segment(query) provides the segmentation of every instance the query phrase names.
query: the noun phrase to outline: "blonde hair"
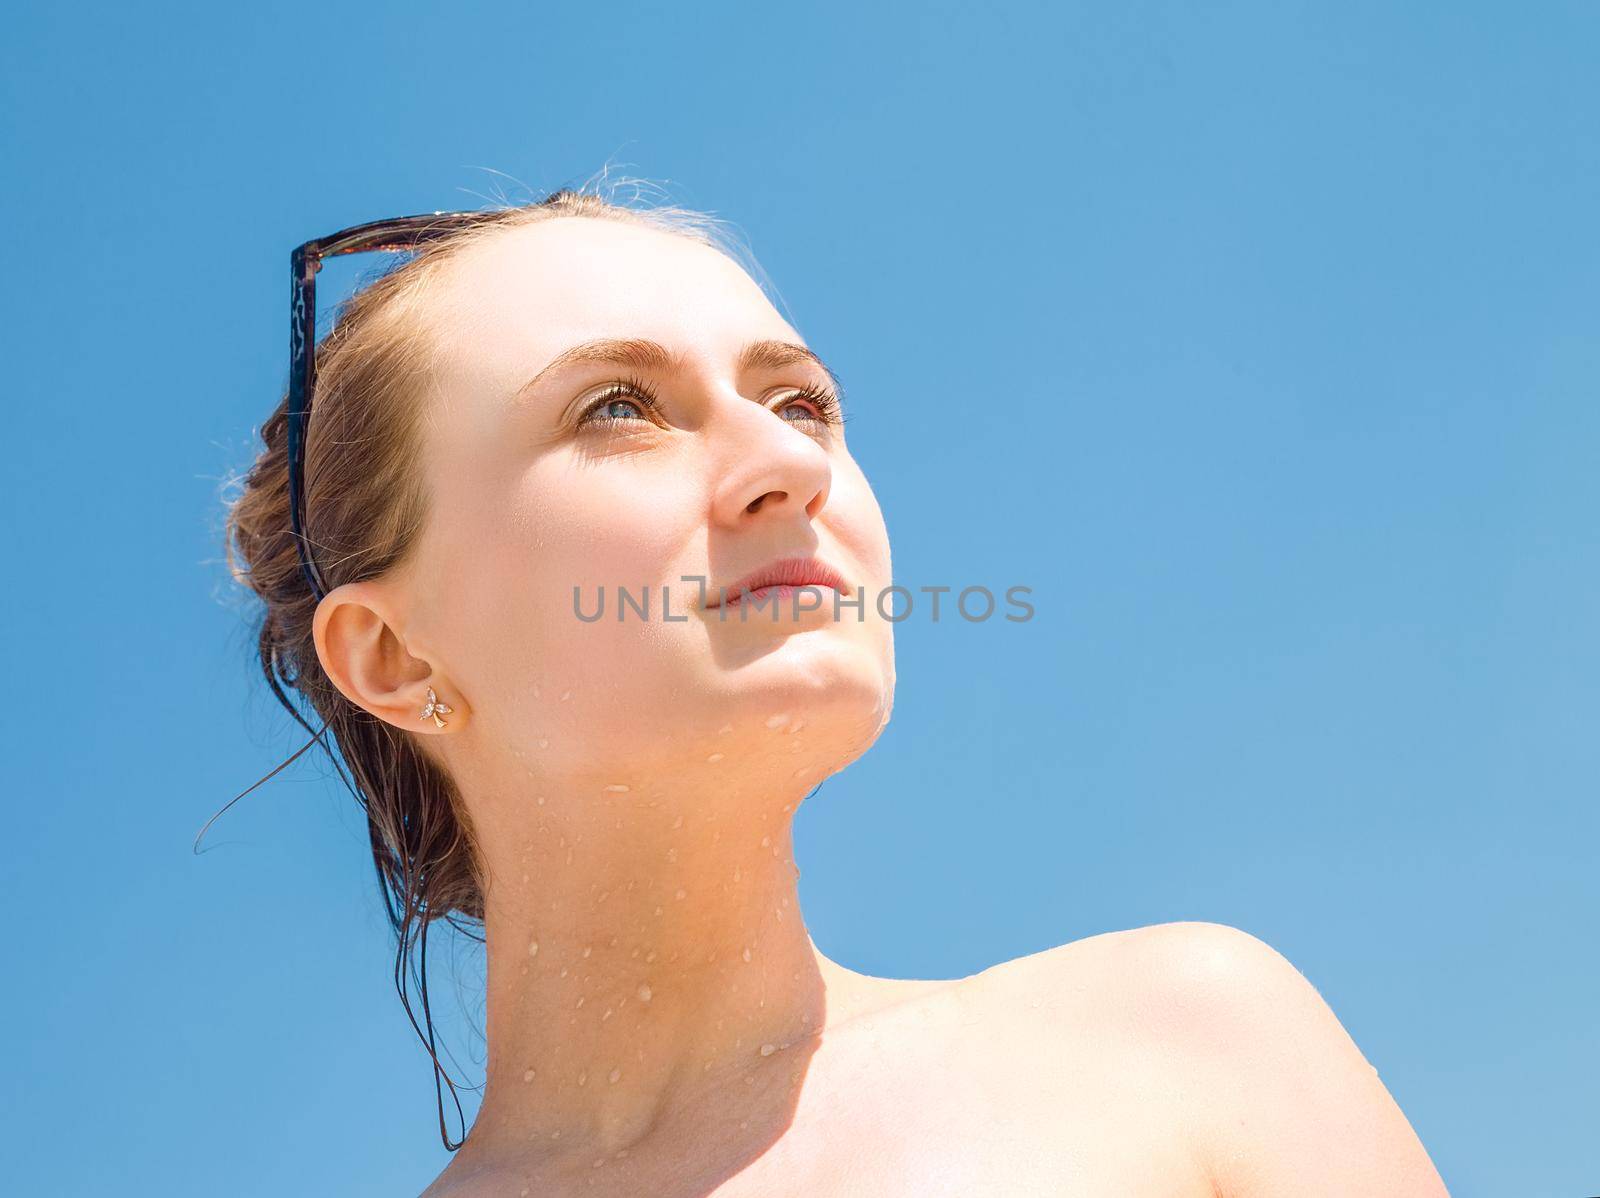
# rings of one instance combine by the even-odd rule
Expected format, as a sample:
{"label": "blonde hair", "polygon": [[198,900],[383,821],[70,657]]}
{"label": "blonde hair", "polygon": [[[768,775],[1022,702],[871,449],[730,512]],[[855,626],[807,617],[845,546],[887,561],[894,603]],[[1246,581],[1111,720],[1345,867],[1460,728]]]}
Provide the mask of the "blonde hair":
{"label": "blonde hair", "polygon": [[[396,939],[395,980],[404,1007],[433,1060],[441,1133],[447,1149],[459,1148],[446,1131],[439,1080],[442,1074],[461,1113],[454,1086],[439,1061],[427,995],[427,927],[438,918],[481,943],[485,880],[473,827],[454,781],[414,737],[352,703],[330,681],[319,660],[312,631],[318,600],[302,570],[289,519],[286,395],[259,430],[264,445],[225,514],[225,551],[229,570],[263,605],[255,641],[261,670],[275,697],[308,732],[313,731],[284,690],[294,688],[326,722],[305,746],[255,785],[273,776],[331,730],[354,779],[341,777],[365,811],[379,886]],[[537,202],[485,209],[481,220],[417,248],[410,257],[337,306],[331,329],[316,347],[317,377],[305,442],[303,532],[329,588],[380,577],[407,559],[428,517],[428,494],[413,467],[424,413],[415,387],[430,362],[436,333],[426,322],[428,285],[464,249],[498,232],[562,217],[623,221],[685,236],[728,255],[763,286],[762,270],[717,217],[677,206],[631,207],[595,193],[562,189]],[[421,943],[420,986],[426,1033],[413,1014],[406,983],[412,948]]]}

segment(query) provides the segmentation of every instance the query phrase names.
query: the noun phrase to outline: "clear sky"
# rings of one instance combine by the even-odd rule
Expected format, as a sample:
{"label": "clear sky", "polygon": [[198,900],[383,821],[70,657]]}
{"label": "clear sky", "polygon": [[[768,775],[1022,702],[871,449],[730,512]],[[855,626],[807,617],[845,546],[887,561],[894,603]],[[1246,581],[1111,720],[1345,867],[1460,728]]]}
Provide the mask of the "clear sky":
{"label": "clear sky", "polygon": [[[8,469],[5,879],[14,914],[0,1013],[13,1034],[3,1137],[7,1189],[20,1195],[414,1195],[445,1165],[428,1062],[399,1004],[360,812],[325,765],[304,757],[219,820],[199,858],[190,845],[207,816],[302,743],[253,670],[246,617],[221,561],[221,481],[245,466],[286,378],[288,251],[299,241],[378,216],[524,199],[609,168],[739,224],[802,331],[844,378],[852,447],[882,502],[903,584],[1034,588],[1032,621],[902,623],[896,716],[876,748],[803,806],[796,831],[805,917],[823,951],[859,971],[948,978],[1096,933],[1179,919],[1234,924],[1277,948],[1315,984],[1380,1073],[1457,1195],[1600,1193],[1597,864],[1600,361],[1600,6],[1587,3],[873,4],[42,4],[10,8],[3,61]],[[460,996],[435,948],[441,1024],[470,1082],[481,1081],[475,955],[460,953]],[[324,301],[358,278],[342,265],[325,273]]]}

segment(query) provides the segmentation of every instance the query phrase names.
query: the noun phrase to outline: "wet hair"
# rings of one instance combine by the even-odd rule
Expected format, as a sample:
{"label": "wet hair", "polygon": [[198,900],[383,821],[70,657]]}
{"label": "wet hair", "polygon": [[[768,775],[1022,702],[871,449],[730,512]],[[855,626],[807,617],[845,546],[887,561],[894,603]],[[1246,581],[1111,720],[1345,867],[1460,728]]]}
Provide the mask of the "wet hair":
{"label": "wet hair", "polygon": [[[439,1061],[427,991],[427,931],[438,918],[482,944],[486,881],[472,824],[454,780],[416,737],[369,713],[339,692],[322,668],[312,630],[319,601],[302,570],[289,519],[286,395],[259,429],[263,446],[226,511],[225,552],[231,576],[259,598],[261,610],[255,638],[260,668],[274,696],[313,737],[302,748],[255,784],[266,781],[319,741],[365,814],[379,887],[396,940],[395,983],[406,1012],[432,1058],[441,1136],[448,1151],[462,1146],[446,1130],[440,1078],[448,1085],[462,1119],[457,1087]],[[643,225],[693,239],[729,256],[760,282],[761,269],[719,218],[678,206],[633,206],[582,188],[558,190],[538,202],[485,209],[482,220],[421,246],[335,308],[331,328],[316,346],[317,375],[305,445],[303,531],[330,591],[340,585],[379,578],[406,561],[428,519],[428,493],[415,468],[424,414],[420,391],[439,333],[428,317],[430,285],[465,248],[507,230],[567,216]],[[407,980],[414,948],[421,952],[416,974],[424,1025],[415,1018]],[[315,732],[285,690],[295,690],[325,722]],[[351,776],[345,775],[323,735],[330,730]]]}

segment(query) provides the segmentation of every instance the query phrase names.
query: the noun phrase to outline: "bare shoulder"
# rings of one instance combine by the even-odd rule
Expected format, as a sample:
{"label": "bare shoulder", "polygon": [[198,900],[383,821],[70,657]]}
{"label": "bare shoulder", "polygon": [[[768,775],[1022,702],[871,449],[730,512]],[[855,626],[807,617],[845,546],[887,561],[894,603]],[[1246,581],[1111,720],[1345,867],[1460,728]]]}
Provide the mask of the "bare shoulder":
{"label": "bare shoulder", "polygon": [[1276,949],[1242,929],[1210,922],[1177,922],[1104,933],[1025,957],[986,972],[1001,992],[1028,991],[1056,1011],[1063,1033],[1081,1037],[1083,1027],[1160,1061],[1176,1093],[1188,1095],[1178,1116],[1219,1193],[1235,1198],[1282,1193],[1436,1197],[1448,1193],[1411,1126],[1371,1066],[1312,983]]}
{"label": "bare shoulder", "polygon": [[417,1198],[507,1198],[507,1196],[528,1193],[528,1188],[511,1170],[492,1168],[475,1170],[463,1169],[459,1160],[453,1161]]}

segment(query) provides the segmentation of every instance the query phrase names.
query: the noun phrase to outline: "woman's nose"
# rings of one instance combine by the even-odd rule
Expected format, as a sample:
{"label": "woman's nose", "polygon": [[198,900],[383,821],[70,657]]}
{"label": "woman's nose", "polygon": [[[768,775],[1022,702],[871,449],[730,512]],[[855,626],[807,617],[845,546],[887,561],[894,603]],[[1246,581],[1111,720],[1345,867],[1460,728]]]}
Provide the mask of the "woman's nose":
{"label": "woman's nose", "polygon": [[734,528],[760,518],[773,519],[783,514],[803,512],[802,519],[814,519],[825,506],[831,485],[831,463],[827,452],[812,435],[786,420],[771,409],[742,398],[746,408],[724,417],[733,427],[726,427],[721,450],[727,462],[715,494],[712,516],[716,523]]}

